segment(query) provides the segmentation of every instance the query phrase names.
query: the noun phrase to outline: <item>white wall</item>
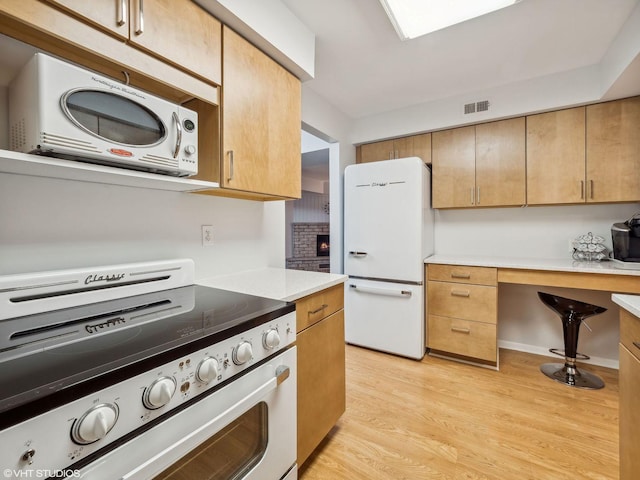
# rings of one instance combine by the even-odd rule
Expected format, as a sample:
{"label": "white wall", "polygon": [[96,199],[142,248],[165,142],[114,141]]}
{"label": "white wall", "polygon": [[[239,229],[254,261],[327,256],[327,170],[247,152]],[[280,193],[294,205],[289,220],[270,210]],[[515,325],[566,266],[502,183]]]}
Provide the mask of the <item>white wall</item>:
{"label": "white wall", "polygon": [[[267,266],[284,267],[284,202],[257,202],[213,197],[202,195],[169,192],[23,176],[0,174],[0,274],[185,257],[192,258],[196,263],[196,278]],[[201,226],[205,224],[214,226],[215,246],[201,247]]]}
{"label": "white wall", "polygon": [[[640,204],[610,204],[604,205],[548,206],[517,208],[504,208],[436,210],[435,254],[561,258],[570,258],[569,242],[579,235],[590,232],[603,236],[611,249],[611,237],[610,230],[612,223],[625,220],[640,209]],[[618,307],[611,302],[611,293],[581,290],[501,284],[499,288],[499,322],[498,337],[500,346],[544,354],[548,348],[562,346],[562,332],[559,318],[541,303],[537,296],[537,291],[543,291],[600,305],[610,310],[606,313],[593,318],[589,323],[593,328],[593,334],[582,328],[580,336],[579,350],[591,356],[594,363],[617,368],[619,331],[618,322]]]}

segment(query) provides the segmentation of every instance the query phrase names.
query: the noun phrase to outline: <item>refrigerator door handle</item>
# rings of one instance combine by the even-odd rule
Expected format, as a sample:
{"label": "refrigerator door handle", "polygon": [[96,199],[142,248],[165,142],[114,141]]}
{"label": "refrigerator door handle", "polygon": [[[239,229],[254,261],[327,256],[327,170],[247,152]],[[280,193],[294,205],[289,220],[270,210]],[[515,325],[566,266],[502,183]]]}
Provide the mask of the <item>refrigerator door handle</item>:
{"label": "refrigerator door handle", "polygon": [[364,293],[368,293],[377,295],[381,295],[403,297],[411,297],[412,292],[408,290],[403,290],[380,288],[370,287],[350,284],[350,288],[360,291]]}
{"label": "refrigerator door handle", "polygon": [[367,256],[367,252],[355,251],[349,251],[349,255],[356,257],[363,257]]}

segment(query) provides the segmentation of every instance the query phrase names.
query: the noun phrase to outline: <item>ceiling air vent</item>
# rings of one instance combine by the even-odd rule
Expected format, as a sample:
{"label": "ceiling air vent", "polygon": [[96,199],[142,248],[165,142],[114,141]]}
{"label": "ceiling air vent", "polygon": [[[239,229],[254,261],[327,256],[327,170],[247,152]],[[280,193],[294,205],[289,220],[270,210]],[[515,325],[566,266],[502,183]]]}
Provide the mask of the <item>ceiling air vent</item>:
{"label": "ceiling air vent", "polygon": [[490,103],[487,99],[486,100],[473,103],[469,103],[464,105],[464,114],[470,114],[479,112],[488,111]]}

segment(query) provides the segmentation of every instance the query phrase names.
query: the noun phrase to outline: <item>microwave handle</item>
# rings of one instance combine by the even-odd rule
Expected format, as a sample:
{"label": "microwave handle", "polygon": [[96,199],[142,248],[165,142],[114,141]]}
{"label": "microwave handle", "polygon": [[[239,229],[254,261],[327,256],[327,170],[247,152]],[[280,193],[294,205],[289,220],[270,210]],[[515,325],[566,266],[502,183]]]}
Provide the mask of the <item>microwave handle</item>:
{"label": "microwave handle", "polygon": [[173,155],[174,160],[178,155],[180,151],[182,141],[182,137],[183,133],[182,128],[179,117],[178,116],[176,112],[173,112],[173,118],[176,125],[177,131],[177,136],[175,148]]}

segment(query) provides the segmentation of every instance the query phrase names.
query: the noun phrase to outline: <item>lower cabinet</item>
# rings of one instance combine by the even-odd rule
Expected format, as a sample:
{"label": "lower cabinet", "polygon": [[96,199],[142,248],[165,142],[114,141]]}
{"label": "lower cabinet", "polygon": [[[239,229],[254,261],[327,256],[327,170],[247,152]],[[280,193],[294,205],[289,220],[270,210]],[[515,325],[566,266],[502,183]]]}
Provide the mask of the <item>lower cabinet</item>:
{"label": "lower cabinet", "polygon": [[496,365],[498,360],[497,335],[497,270],[493,268],[431,264],[427,266],[426,276],[427,280],[427,346],[435,353],[439,353],[474,361]]}
{"label": "lower cabinet", "polygon": [[331,429],[346,409],[345,368],[344,313],[344,285],[340,284],[296,301],[298,363],[297,460],[298,466],[302,465]]}
{"label": "lower cabinet", "polygon": [[638,400],[640,396],[640,319],[621,309],[620,328],[620,339],[619,394],[620,470],[620,480],[630,480],[638,478],[638,472],[640,472],[640,424],[640,409],[638,409]]}

